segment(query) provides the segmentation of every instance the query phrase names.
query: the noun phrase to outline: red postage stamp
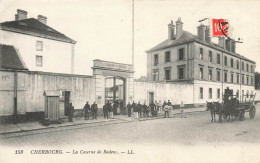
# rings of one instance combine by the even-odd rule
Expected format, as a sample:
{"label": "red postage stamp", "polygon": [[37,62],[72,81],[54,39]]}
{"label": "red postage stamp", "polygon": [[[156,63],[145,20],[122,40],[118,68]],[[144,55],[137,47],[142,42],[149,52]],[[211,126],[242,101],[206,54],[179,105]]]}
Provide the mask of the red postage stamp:
{"label": "red postage stamp", "polygon": [[212,35],[213,37],[224,36],[228,36],[229,34],[228,30],[229,28],[229,23],[227,19],[212,19]]}

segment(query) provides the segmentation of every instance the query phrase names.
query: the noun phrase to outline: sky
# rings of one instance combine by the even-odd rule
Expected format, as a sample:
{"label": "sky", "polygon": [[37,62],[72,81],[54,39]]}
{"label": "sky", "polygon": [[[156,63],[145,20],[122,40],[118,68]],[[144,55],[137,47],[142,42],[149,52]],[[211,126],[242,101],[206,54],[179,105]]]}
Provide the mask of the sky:
{"label": "sky", "polygon": [[[121,63],[132,64],[132,0],[36,0],[0,0],[0,22],[9,21],[13,21],[17,9],[22,9],[28,12],[27,18],[37,18],[38,14],[46,16],[48,25],[69,37],[77,41],[75,48],[75,74],[92,75],[92,67],[94,59],[99,59]],[[183,23],[183,29],[196,35],[197,31],[198,21],[204,18],[228,19],[230,25],[233,29],[233,37],[234,39],[243,38],[243,43],[236,46],[236,52],[256,62],[256,71],[260,72],[260,6],[260,1],[247,1],[241,0],[237,1],[207,0],[195,0],[191,1],[185,0],[180,1],[154,0],[135,0],[134,15],[134,60],[135,78],[142,76],[146,76],[146,51],[168,38],[168,25],[172,19],[175,22],[179,16]],[[208,25],[209,21],[204,21],[204,25]],[[217,39],[214,37],[213,42],[217,43]]]}

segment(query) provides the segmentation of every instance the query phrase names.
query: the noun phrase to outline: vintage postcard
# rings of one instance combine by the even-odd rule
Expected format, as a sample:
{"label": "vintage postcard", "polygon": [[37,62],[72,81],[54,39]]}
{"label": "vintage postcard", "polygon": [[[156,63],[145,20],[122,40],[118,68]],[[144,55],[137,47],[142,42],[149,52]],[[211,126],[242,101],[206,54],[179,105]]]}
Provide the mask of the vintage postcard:
{"label": "vintage postcard", "polygon": [[98,0],[0,0],[0,163],[23,162],[154,162],[162,163],[185,162],[247,163],[260,162],[260,104],[260,20],[260,1],[254,0],[225,1],[221,0]]}

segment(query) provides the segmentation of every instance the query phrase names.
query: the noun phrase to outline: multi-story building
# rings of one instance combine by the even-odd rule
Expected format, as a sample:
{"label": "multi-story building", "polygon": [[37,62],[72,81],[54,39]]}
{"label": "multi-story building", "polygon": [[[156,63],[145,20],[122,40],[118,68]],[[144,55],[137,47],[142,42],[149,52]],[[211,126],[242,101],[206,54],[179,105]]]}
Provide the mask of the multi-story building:
{"label": "multi-story building", "polygon": [[176,30],[172,20],[168,27],[168,37],[169,38],[147,51],[147,78],[151,81],[163,81],[175,83],[180,82],[194,85],[193,88],[189,93],[193,93],[193,103],[196,104],[205,103],[206,100],[218,100],[222,98],[222,93],[225,88],[228,87],[242,100],[241,94],[248,95],[254,93],[254,86],[255,62],[237,53],[236,52],[236,41],[222,37],[218,38],[219,42],[218,44],[212,43],[210,36],[210,31],[209,26],[201,25],[197,27],[198,31],[197,36],[183,30],[183,23],[179,17],[176,23]]}
{"label": "multi-story building", "polygon": [[38,19],[32,18],[27,18],[27,11],[22,10],[18,9],[14,21],[4,22],[0,23],[0,44],[12,45],[16,48],[30,71],[43,71],[47,72],[68,73],[74,73],[74,47],[77,42],[54,29],[47,25],[47,17],[38,14]]}

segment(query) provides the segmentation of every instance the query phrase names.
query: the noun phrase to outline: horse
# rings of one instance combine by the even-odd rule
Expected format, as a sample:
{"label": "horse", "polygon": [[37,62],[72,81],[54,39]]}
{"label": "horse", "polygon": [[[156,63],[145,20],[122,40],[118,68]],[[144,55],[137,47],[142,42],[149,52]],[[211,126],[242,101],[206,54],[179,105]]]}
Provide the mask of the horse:
{"label": "horse", "polygon": [[214,118],[214,123],[216,121],[215,116],[216,112],[216,108],[214,103],[212,102],[207,102],[206,100],[207,106],[207,112],[209,110],[211,114],[212,119],[211,121],[212,123]]}

